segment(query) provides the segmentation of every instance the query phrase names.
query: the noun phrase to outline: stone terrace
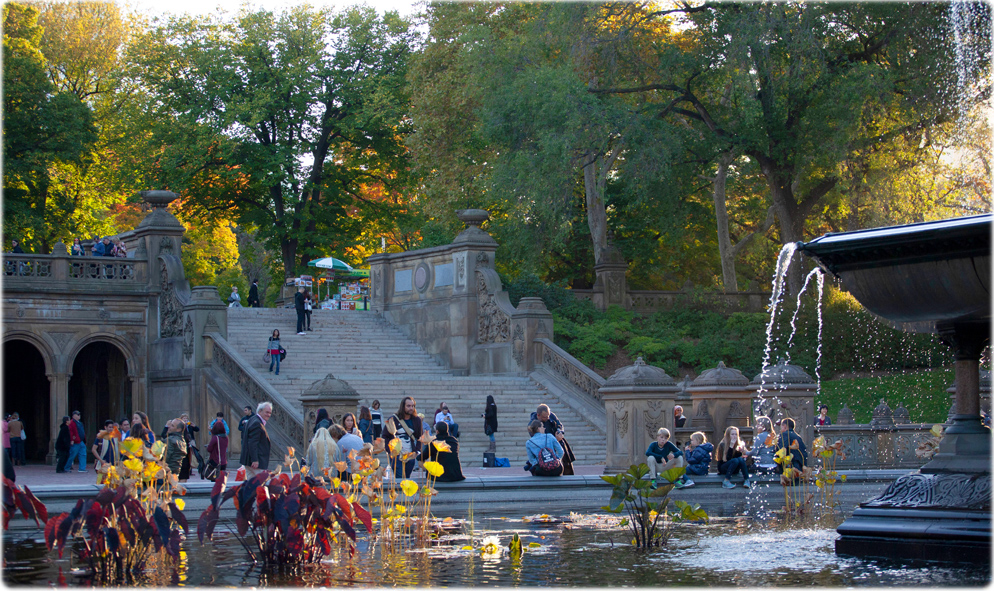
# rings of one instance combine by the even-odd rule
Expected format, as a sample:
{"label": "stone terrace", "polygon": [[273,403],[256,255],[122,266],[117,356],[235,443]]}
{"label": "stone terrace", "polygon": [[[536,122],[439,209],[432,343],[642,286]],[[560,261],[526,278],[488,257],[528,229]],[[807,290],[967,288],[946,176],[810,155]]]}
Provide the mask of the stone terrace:
{"label": "stone terrace", "polygon": [[[360,404],[368,405],[377,398],[386,417],[395,412],[403,395],[415,397],[418,410],[428,418],[442,401],[446,402],[460,428],[460,455],[463,466],[479,465],[490,441],[483,432],[483,412],[487,394],[493,394],[498,407],[497,457],[508,457],[514,467],[521,467],[526,459],[524,444],[527,438],[526,426],[531,412],[541,403],[548,404],[562,421],[579,464],[602,464],[604,460],[604,442],[587,418],[576,412],[531,378],[516,375],[454,376],[398,329],[373,312],[317,310],[312,315],[312,331],[303,336],[295,335],[296,313],[293,309],[231,308],[228,312],[228,341],[289,401],[302,410],[300,395],[313,383],[331,373],[349,383],[360,394]],[[278,377],[269,372],[264,356],[267,340],[273,329],[279,329],[287,355]]]}

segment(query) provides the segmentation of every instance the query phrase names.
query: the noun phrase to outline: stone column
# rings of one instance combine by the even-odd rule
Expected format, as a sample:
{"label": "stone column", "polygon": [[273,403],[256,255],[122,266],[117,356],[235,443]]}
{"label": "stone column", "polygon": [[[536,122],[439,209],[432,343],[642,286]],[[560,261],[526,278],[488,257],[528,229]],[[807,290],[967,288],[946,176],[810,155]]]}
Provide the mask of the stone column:
{"label": "stone column", "polygon": [[791,417],[795,422],[795,430],[808,446],[814,437],[813,421],[815,417],[814,404],[814,397],[817,391],[817,383],[800,366],[788,364],[782,358],[777,365],[768,367],[750,382],[757,398],[756,405],[775,422],[783,417]]}
{"label": "stone column", "polygon": [[610,246],[605,250],[601,263],[595,266],[596,279],[593,288],[592,301],[599,310],[603,311],[613,304],[629,309],[630,305],[627,289],[626,273],[628,266],[619,250],[615,246]]}
{"label": "stone column", "polygon": [[878,466],[893,466],[895,458],[894,437],[895,425],[891,408],[887,405],[884,399],[880,399],[880,404],[874,409],[869,426],[876,440],[876,461]]}
{"label": "stone column", "polygon": [[535,338],[542,338],[553,339],[553,318],[540,297],[522,297],[515,311],[512,315],[511,354],[518,367],[518,371],[525,372],[532,372],[536,365],[542,363],[541,352],[535,343]]}
{"label": "stone column", "polygon": [[72,373],[45,373],[50,383],[50,438],[45,462],[50,465],[54,465],[56,457],[55,450],[55,442],[60,430],[62,416],[68,415],[68,384]]}
{"label": "stone column", "polygon": [[673,408],[676,395],[680,390],[673,379],[663,369],[645,364],[639,356],[634,365],[618,369],[599,390],[605,406],[607,423],[606,462],[605,472],[614,473],[625,471],[632,465],[646,462],[645,451],[656,438],[656,432],[661,426],[670,429],[672,439],[676,431],[673,424]]}
{"label": "stone column", "polygon": [[716,368],[707,370],[694,380],[689,388],[694,405],[693,420],[694,429],[705,432],[708,440],[715,443],[723,437],[725,429],[729,426],[739,427],[740,435],[745,441],[750,441],[752,432],[750,417],[752,395],[748,379],[739,370],[726,367],[723,362],[719,362]]}
{"label": "stone column", "polygon": [[[342,417],[349,412],[357,414],[360,395],[346,381],[335,378],[330,372],[325,378],[314,382],[300,397],[304,412],[304,428],[305,436],[309,442],[312,435],[318,409],[326,408],[333,423],[341,423]],[[298,455],[306,454],[306,449],[301,451]]]}

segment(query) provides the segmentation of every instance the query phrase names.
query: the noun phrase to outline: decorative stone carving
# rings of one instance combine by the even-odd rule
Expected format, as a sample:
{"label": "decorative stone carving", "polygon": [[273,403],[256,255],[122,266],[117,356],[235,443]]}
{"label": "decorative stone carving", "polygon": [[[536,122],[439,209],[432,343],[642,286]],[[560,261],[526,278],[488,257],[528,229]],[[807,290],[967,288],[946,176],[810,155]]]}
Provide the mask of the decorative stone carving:
{"label": "decorative stone carving", "polygon": [[894,426],[893,414],[890,408],[886,403],[884,399],[881,399],[879,405],[873,410],[872,419],[870,423],[871,428],[888,428]]}
{"label": "decorative stone carving", "polygon": [[16,310],[16,315],[18,318],[22,318],[25,316],[25,312],[23,308],[19,304]]}
{"label": "decorative stone carving", "polygon": [[167,236],[161,237],[159,246],[160,248],[160,254],[173,254],[173,240]]}
{"label": "decorative stone carving", "polygon": [[957,473],[914,473],[903,476],[893,483],[879,496],[861,505],[863,507],[888,507],[964,509],[980,511],[990,511],[991,489],[991,474],[972,475]]}
{"label": "decorative stone carving", "polygon": [[50,332],[49,335],[55,343],[59,351],[64,351],[67,343],[73,337],[75,333],[67,332]]}
{"label": "decorative stone carving", "polygon": [[524,360],[525,343],[523,327],[519,323],[514,329],[512,339],[512,357],[519,366],[523,364]]}
{"label": "decorative stone carving", "polygon": [[466,260],[464,256],[460,256],[455,259],[456,268],[455,287],[458,288],[463,288],[466,284]]}
{"label": "decorative stone carving", "polygon": [[489,255],[484,252],[479,252],[476,257],[476,265],[479,267],[489,267],[490,263]]}
{"label": "decorative stone carving", "polygon": [[144,237],[139,238],[137,246],[135,252],[135,259],[142,259],[147,258],[148,254],[146,245],[146,241]]}
{"label": "decorative stone carving", "polygon": [[719,361],[716,368],[709,369],[702,373],[698,378],[694,380],[692,386],[696,387],[733,386],[745,386],[749,384],[749,380],[738,370],[733,368],[727,368],[723,362]]}
{"label": "decorative stone carving", "polygon": [[894,410],[893,416],[893,420],[895,424],[906,424],[911,423],[910,416],[910,412],[904,406],[900,406]]}
{"label": "decorative stone carving", "polygon": [[662,413],[651,413],[647,410],[643,410],[643,420],[646,430],[647,437],[650,439],[654,439],[659,428],[665,426],[665,418]]}
{"label": "decorative stone carving", "polygon": [[215,316],[215,312],[209,312],[206,319],[204,328],[204,332],[209,332],[216,331],[220,330],[220,327]]}
{"label": "decorative stone carving", "polygon": [[640,355],[633,365],[620,368],[605,382],[604,387],[635,386],[676,386],[675,380],[661,368],[647,365]]}
{"label": "decorative stone carving", "polygon": [[106,321],[110,319],[110,313],[105,309],[100,309],[98,313],[98,317],[102,320]]}
{"label": "decorative stone carving", "polygon": [[187,361],[191,360],[194,350],[194,330],[192,320],[192,316],[187,315],[186,324],[183,333],[183,341],[182,352]]}
{"label": "decorative stone carving", "polygon": [[839,412],[837,416],[836,425],[849,425],[853,424],[853,414],[852,410],[848,408],[847,404],[844,403],[843,408]]}
{"label": "decorative stone carving", "polygon": [[373,274],[372,289],[372,298],[376,299],[382,296],[381,292],[383,288],[382,281],[382,269],[376,269]]}
{"label": "decorative stone carving", "polygon": [[540,320],[537,326],[536,333],[538,335],[548,335],[548,331],[544,320]]}
{"label": "decorative stone carving", "polygon": [[477,272],[478,286],[478,335],[477,342],[482,344],[507,342],[510,336],[510,317],[500,310],[494,295],[488,292],[483,274]]}
{"label": "decorative stone carving", "polygon": [[693,421],[694,428],[705,433],[712,433],[714,430],[714,422],[709,412],[708,401],[702,400],[697,407]]}
{"label": "decorative stone carving", "polygon": [[727,416],[729,418],[745,418],[748,416],[739,401],[733,400],[730,404]]}
{"label": "decorative stone carving", "polygon": [[546,345],[543,349],[543,362],[544,366],[585,392],[595,399],[600,400],[599,390],[601,386],[564,357],[550,347]]}
{"label": "decorative stone carving", "polygon": [[428,265],[422,261],[415,269],[414,274],[414,286],[419,292],[424,293],[427,289],[429,285],[430,273]]}
{"label": "decorative stone carving", "polygon": [[615,415],[616,421],[616,432],[621,439],[624,439],[628,432],[629,424],[629,414],[627,411],[621,416]]}
{"label": "decorative stone carving", "polygon": [[159,313],[160,317],[159,328],[159,338],[168,338],[182,335],[182,308],[176,298],[173,286],[169,281],[165,263],[160,263],[160,286],[161,290],[159,298]]}

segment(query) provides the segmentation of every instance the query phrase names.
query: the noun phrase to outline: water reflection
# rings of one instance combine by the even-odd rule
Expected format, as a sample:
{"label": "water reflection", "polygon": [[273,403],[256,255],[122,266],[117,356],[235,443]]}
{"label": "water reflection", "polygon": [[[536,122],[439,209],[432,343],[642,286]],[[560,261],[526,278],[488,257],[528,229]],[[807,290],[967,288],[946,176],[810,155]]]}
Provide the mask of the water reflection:
{"label": "water reflection", "polygon": [[[586,524],[539,524],[510,519],[473,524],[475,540],[495,534],[505,548],[515,532],[526,547],[534,541],[542,546],[530,549],[515,561],[506,550],[498,556],[483,557],[475,550],[464,549],[472,543],[467,532],[440,537],[439,544],[423,551],[381,555],[378,546],[363,542],[352,559],[342,547],[332,560],[299,568],[261,570],[247,559],[245,551],[231,533],[219,532],[211,545],[202,548],[193,536],[184,542],[178,567],[152,563],[141,583],[146,586],[227,586],[326,587],[346,585],[387,586],[472,586],[495,585],[552,586],[654,586],[677,585],[708,586],[980,586],[991,580],[990,567],[933,565],[925,566],[838,557],[834,552],[835,530],[830,527],[798,528],[747,519],[716,520],[710,525],[689,527],[677,532],[663,551],[643,555],[629,545],[628,535],[621,530]],[[92,585],[90,578],[68,575],[76,565],[47,552],[40,533],[21,534],[5,532],[3,581],[11,585]]]}

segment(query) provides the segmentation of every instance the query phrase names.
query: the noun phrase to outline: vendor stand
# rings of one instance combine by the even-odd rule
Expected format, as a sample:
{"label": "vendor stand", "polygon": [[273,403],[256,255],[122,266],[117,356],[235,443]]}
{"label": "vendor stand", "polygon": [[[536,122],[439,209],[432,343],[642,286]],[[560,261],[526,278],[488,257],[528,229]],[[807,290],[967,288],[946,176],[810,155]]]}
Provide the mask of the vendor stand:
{"label": "vendor stand", "polygon": [[[332,257],[310,261],[307,265],[326,270],[323,277],[318,278],[318,295],[321,309],[364,310],[369,310],[369,269],[356,269],[339,259]],[[328,286],[327,297],[321,301],[322,283]]]}

